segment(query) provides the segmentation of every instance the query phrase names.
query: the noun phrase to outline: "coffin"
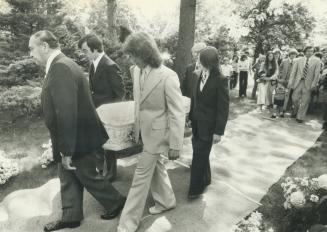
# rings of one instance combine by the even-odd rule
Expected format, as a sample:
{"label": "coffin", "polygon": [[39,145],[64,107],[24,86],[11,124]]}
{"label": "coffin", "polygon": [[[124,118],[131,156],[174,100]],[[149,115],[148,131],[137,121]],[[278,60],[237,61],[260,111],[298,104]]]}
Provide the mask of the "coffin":
{"label": "coffin", "polygon": [[[122,102],[107,104],[105,104],[97,108],[97,112],[107,132],[109,139],[103,146],[104,150],[118,151],[125,150],[131,147],[135,146],[133,131],[134,124],[135,120],[134,109],[134,101],[125,101],[127,102]],[[185,112],[188,113],[190,108],[190,99],[184,96]]]}

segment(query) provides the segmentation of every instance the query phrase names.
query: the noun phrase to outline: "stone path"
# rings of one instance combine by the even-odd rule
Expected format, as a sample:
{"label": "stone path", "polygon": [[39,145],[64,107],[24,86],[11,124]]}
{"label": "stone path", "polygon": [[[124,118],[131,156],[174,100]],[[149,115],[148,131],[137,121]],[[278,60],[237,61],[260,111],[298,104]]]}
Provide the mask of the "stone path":
{"label": "stone path", "polygon": [[[289,119],[273,121],[264,119],[261,114],[254,111],[228,122],[226,133],[221,143],[214,146],[211,156],[212,178],[212,183],[208,188],[202,198],[191,202],[186,199],[189,179],[189,171],[187,167],[191,161],[192,151],[190,137],[184,140],[184,152],[178,163],[167,161],[167,165],[177,199],[178,204],[177,208],[162,215],[150,216],[146,212],[139,231],[158,232],[170,231],[179,232],[230,232],[230,227],[256,208],[261,198],[267,191],[270,186],[278,180],[288,166],[296,160],[310,147],[314,144],[321,132],[319,123],[312,119],[305,125],[299,125]],[[36,189],[22,190],[9,194],[0,205],[0,231],[7,232],[33,232],[42,231],[42,225],[50,220],[58,218],[60,214],[60,198],[58,194],[59,184],[58,179],[53,179],[46,184]],[[86,192],[84,209],[85,219],[80,229],[61,231],[101,231],[114,232],[117,225],[117,219],[110,221],[101,221],[98,216],[103,212],[101,206]],[[135,157],[119,160],[119,179],[114,183],[121,192],[127,194],[135,166]],[[151,199],[148,200],[147,207],[152,204]]]}

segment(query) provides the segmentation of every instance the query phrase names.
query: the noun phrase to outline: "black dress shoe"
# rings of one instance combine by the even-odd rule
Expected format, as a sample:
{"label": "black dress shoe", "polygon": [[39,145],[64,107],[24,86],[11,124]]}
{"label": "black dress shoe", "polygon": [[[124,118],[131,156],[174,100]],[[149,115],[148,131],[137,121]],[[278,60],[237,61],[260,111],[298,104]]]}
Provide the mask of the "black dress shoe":
{"label": "black dress shoe", "polygon": [[116,209],[111,212],[106,212],[105,214],[101,215],[101,219],[105,220],[109,220],[113,219],[117,217],[124,207],[126,200],[125,196],[124,199],[123,199],[121,204]]}
{"label": "black dress shoe", "polygon": [[199,198],[200,194],[188,194],[188,199],[193,200]]}
{"label": "black dress shoe", "polygon": [[297,119],[295,120],[299,123],[303,123],[303,120],[299,119]]}
{"label": "black dress shoe", "polygon": [[66,222],[60,221],[57,221],[49,223],[44,226],[44,231],[46,232],[60,230],[66,228],[75,228],[80,226],[80,221]]}

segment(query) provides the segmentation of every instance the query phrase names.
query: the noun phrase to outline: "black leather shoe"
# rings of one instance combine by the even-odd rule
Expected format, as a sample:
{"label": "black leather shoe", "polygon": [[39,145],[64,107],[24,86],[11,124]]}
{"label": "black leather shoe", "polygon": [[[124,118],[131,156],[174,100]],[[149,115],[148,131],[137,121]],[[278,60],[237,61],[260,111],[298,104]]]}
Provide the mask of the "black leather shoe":
{"label": "black leather shoe", "polygon": [[102,215],[101,214],[101,219],[105,220],[109,220],[113,219],[117,217],[124,207],[126,200],[126,199],[125,197],[122,201],[122,202],[116,209],[111,212],[108,212]]}
{"label": "black leather shoe", "polygon": [[188,199],[192,200],[195,199],[199,198],[200,194],[188,194]]}
{"label": "black leather shoe", "polygon": [[49,223],[44,226],[44,231],[46,232],[60,230],[66,228],[75,228],[80,226],[80,221],[66,222],[60,221],[57,221]]}
{"label": "black leather shoe", "polygon": [[303,120],[299,119],[297,119],[295,120],[299,123],[303,123]]}

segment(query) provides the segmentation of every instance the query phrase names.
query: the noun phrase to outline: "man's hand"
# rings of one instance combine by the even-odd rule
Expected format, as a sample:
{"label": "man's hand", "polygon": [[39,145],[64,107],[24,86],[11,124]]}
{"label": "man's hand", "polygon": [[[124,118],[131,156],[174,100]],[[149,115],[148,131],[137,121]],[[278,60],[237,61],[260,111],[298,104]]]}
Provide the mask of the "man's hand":
{"label": "man's hand", "polygon": [[72,157],[68,156],[62,156],[62,164],[64,168],[64,169],[69,170],[76,170],[76,167],[73,167],[72,164]]}
{"label": "man's hand", "polygon": [[180,151],[179,150],[169,149],[168,156],[169,160],[175,160],[179,158],[179,155]]}
{"label": "man's hand", "polygon": [[220,142],[221,140],[221,136],[219,135],[214,134],[213,139],[213,144],[216,144]]}

